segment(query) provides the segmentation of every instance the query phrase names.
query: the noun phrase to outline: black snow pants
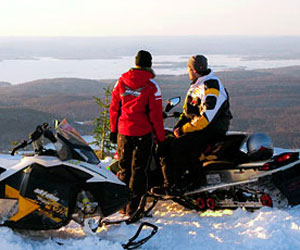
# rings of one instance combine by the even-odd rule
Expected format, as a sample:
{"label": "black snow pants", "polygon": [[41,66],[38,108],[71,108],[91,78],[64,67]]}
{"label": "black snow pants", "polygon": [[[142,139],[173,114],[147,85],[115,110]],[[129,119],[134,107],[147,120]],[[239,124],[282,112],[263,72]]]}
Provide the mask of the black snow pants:
{"label": "black snow pants", "polygon": [[161,158],[161,162],[164,179],[164,187],[170,187],[174,185],[179,188],[182,188],[181,178],[184,172],[188,169],[194,176],[195,180],[201,177],[202,172],[201,167],[199,169],[199,158],[209,144],[214,143],[220,140],[225,136],[226,132],[221,132],[214,130],[207,130],[203,131],[198,131],[184,134],[178,138],[174,137],[168,137],[165,143],[167,143],[167,151],[165,156]]}
{"label": "black snow pants", "polygon": [[153,138],[152,133],[142,136],[127,136],[118,134],[117,142],[119,158],[119,164],[120,170],[119,175],[119,179],[125,183],[130,189],[132,194],[126,209],[126,213],[130,215],[131,214],[136,211],[140,202],[141,198],[147,191],[148,180],[147,179],[147,169],[150,162],[153,144]]}

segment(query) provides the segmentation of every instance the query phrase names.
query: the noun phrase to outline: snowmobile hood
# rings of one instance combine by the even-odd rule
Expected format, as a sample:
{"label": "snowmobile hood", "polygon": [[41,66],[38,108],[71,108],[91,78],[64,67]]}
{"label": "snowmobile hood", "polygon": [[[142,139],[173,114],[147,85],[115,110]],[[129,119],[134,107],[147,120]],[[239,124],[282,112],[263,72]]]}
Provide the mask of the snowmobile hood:
{"label": "snowmobile hood", "polygon": [[127,72],[123,74],[122,75],[121,77],[125,84],[129,87],[133,89],[139,88],[146,85],[145,84],[151,79],[154,78],[154,73],[151,72],[147,70],[136,68],[132,68]]}

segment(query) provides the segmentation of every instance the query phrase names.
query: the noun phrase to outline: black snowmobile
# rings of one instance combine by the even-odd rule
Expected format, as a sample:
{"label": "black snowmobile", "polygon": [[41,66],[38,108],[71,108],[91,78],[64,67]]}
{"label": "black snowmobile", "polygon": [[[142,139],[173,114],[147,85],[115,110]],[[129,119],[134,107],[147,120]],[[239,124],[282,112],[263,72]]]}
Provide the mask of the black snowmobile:
{"label": "black snowmobile", "polygon": [[[286,207],[290,205],[296,205],[300,203],[300,165],[299,152],[284,152],[273,156],[273,150],[270,151],[269,137],[264,134],[228,133],[225,139],[213,145],[209,145],[204,153],[202,153],[199,159],[199,165],[193,166],[201,169],[200,179],[193,176],[194,171],[187,169],[182,177],[182,181],[189,184],[185,186],[183,195],[172,198],[177,202],[186,207],[198,210],[232,208],[243,207],[247,209],[257,209],[263,206],[276,207]],[[258,151],[252,154],[248,154],[252,143],[258,145]],[[247,153],[242,150],[246,143],[248,149]]]}
{"label": "black snowmobile", "polygon": [[[154,154],[151,165],[148,169],[149,183],[149,190],[147,197],[153,202],[148,211],[154,207],[158,200],[162,200],[171,199],[187,208],[203,211],[207,209],[216,209],[245,207],[247,209],[257,209],[263,206],[276,207],[286,207],[290,205],[296,205],[300,203],[300,165],[299,152],[283,152],[274,155],[273,150],[273,144],[271,138],[262,133],[250,134],[229,132],[223,140],[208,146],[204,152],[199,152],[199,161],[193,169],[185,168],[181,174],[182,193],[172,197],[168,196],[160,196],[150,191],[153,186],[162,185],[163,181],[158,157]],[[180,102],[180,96],[169,100],[164,113],[168,112]],[[178,112],[172,114],[164,115],[166,117],[178,117]],[[116,163],[111,167],[116,173],[117,169]],[[166,134],[172,133],[172,130],[166,128]],[[199,172],[199,176],[194,175]]]}
{"label": "black snowmobile", "polygon": [[[93,151],[76,130],[69,125],[65,119],[61,122],[56,124],[56,135],[54,135],[46,123],[36,128],[28,141],[24,140],[21,144],[13,149],[10,154],[14,155],[16,151],[32,144],[35,151],[34,155],[26,156],[18,161],[14,160],[12,164],[3,165],[0,161],[0,225],[16,229],[39,230],[57,229],[68,224],[72,220],[83,226],[87,223],[93,232],[103,225],[124,222],[128,224],[138,221],[134,217],[116,222],[106,221],[106,217],[116,212],[127,203],[129,196],[128,188],[111,172],[101,165],[101,163]],[[144,243],[156,233],[157,227],[144,221],[140,226],[136,235],[130,239],[128,243],[123,245],[124,248],[134,248]],[[148,226],[152,228],[150,235],[139,241],[135,241],[144,226]],[[45,149],[42,142],[45,137],[54,144],[55,149]],[[94,216],[98,220],[91,220]]]}

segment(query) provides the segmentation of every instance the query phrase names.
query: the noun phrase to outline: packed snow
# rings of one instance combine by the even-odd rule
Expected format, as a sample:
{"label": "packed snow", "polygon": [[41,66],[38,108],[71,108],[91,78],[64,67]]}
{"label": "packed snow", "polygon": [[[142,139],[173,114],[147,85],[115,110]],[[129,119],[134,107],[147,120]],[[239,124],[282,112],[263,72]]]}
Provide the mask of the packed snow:
{"label": "packed snow", "polygon": [[[283,209],[270,208],[266,207],[254,212],[250,212],[242,209],[199,212],[188,210],[177,204],[170,201],[164,202],[160,201],[152,212],[152,217],[148,218],[144,218],[140,221],[146,221],[156,225],[159,229],[156,235],[138,249],[188,249],[190,250],[203,249],[300,249],[300,206]],[[122,243],[126,243],[129,238],[133,236],[138,228],[140,222],[129,225],[123,223],[119,225],[112,225],[101,227],[94,235],[83,227],[83,229],[73,221],[68,225],[58,230],[31,232],[26,231],[20,232],[4,227],[0,229],[0,250],[6,250],[10,249],[19,250],[35,250],[39,249],[48,250],[70,249],[75,250],[109,249],[113,250],[122,249]],[[0,165],[5,164],[14,164],[19,160],[21,156],[12,157],[8,155],[0,155]],[[107,218],[113,220],[122,218],[121,214],[117,213]],[[112,158],[107,158],[101,163],[105,166],[110,164]],[[145,236],[150,233],[151,228],[146,228],[141,236]],[[281,152],[281,148],[276,151]]]}

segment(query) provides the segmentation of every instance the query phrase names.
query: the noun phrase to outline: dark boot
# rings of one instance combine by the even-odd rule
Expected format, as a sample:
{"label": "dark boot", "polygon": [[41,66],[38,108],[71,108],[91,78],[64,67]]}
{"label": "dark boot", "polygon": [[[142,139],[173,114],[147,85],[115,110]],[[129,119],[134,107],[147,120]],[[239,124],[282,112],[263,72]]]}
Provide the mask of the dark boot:
{"label": "dark boot", "polygon": [[171,187],[174,183],[174,178],[175,180],[174,173],[174,169],[172,169],[171,164],[167,159],[166,157],[161,157],[160,159],[161,169],[163,174],[164,180],[164,187]]}
{"label": "dark boot", "polygon": [[151,194],[159,196],[162,196],[166,194],[166,188],[163,186],[155,186],[157,187],[152,187],[150,191],[151,193]]}
{"label": "dark boot", "polygon": [[132,196],[126,207],[126,215],[132,216],[130,215],[132,215],[136,212],[139,207],[140,202],[141,198],[140,196]]}
{"label": "dark boot", "polygon": [[124,206],[119,210],[120,214],[125,215],[126,215],[126,209],[127,211],[126,206]]}

